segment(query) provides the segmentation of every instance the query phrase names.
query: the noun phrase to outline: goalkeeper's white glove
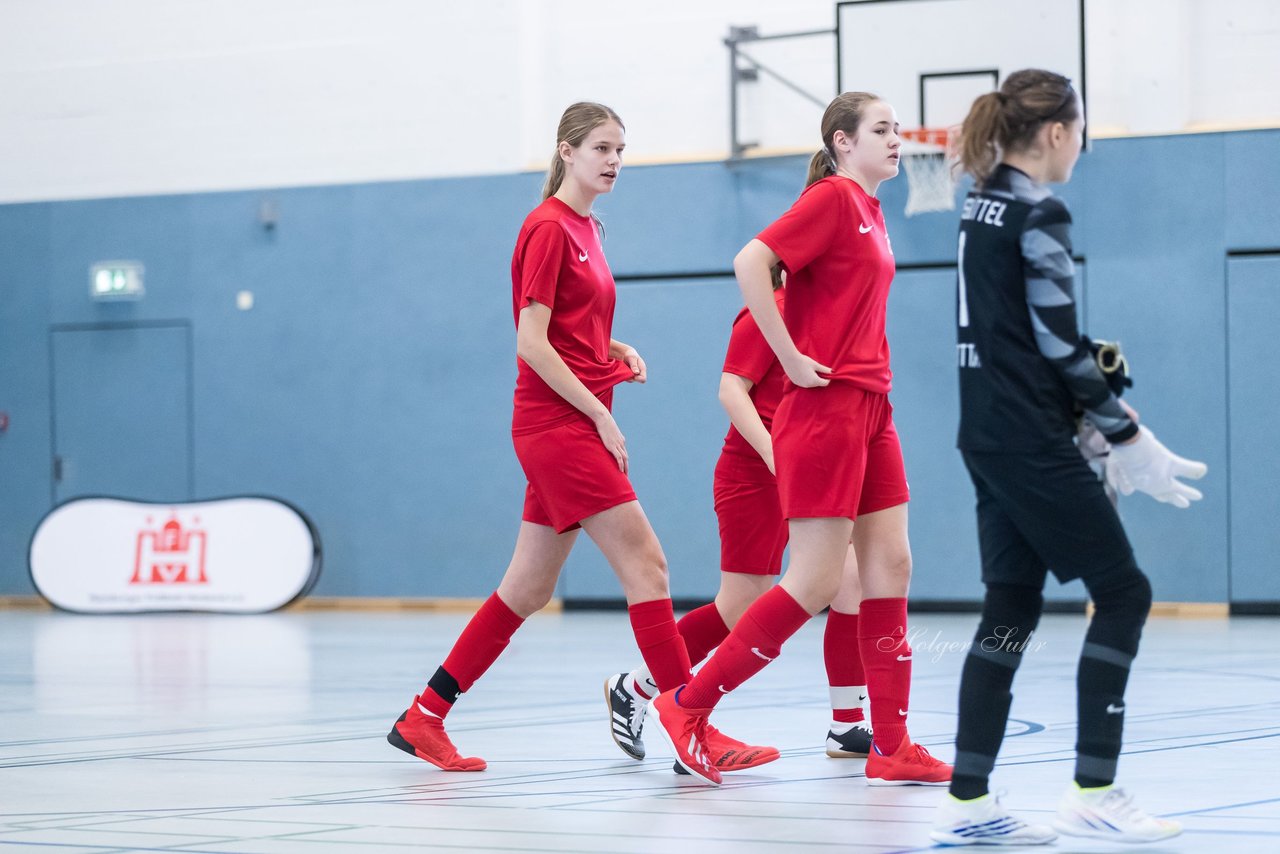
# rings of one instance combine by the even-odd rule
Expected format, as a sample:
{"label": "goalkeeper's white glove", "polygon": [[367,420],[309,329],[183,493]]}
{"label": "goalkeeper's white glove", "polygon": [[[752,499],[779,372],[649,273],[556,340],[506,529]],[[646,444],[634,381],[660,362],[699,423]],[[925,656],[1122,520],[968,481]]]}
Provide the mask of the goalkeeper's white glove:
{"label": "goalkeeper's white glove", "polygon": [[1203,496],[1201,492],[1179,481],[1178,477],[1200,479],[1207,473],[1207,466],[1201,462],[1181,458],[1164,447],[1146,426],[1140,426],[1136,440],[1127,444],[1113,444],[1106,462],[1105,473],[1107,482],[1122,495],[1130,495],[1136,490],[1146,493],[1158,500],[1182,508],[1189,507],[1191,501],[1200,500]]}

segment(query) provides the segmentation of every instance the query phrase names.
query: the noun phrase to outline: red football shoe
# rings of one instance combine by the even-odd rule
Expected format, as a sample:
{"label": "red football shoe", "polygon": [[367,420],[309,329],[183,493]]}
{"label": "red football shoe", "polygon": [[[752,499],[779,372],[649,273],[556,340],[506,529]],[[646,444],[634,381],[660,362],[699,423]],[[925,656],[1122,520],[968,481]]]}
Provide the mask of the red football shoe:
{"label": "red football shoe", "polygon": [[952,766],[935,758],[922,746],[911,741],[910,736],[905,736],[897,749],[891,756],[884,756],[873,747],[868,757],[865,768],[867,785],[878,786],[926,785],[931,786],[949,785],[952,775]]}
{"label": "red football shoe", "polygon": [[758,746],[748,745],[721,732],[707,722],[705,729],[705,741],[711,764],[723,772],[742,770],[759,766],[778,759],[780,755],[776,748],[769,746]]}
{"label": "red football shoe", "polygon": [[461,757],[444,729],[443,720],[423,712],[419,706],[420,698],[415,696],[414,701],[407,711],[400,716],[386,738],[391,745],[447,771],[484,771],[488,764],[479,757]]}
{"label": "red football shoe", "polygon": [[[713,765],[723,773],[748,769],[776,760],[780,755],[778,750],[772,747],[748,745],[722,733],[712,725],[706,724],[706,746]],[[684,775],[689,773],[677,762],[672,769],[675,773]]]}
{"label": "red football shoe", "polygon": [[709,709],[686,709],[678,705],[675,698],[677,689],[660,693],[648,706],[647,713],[658,725],[658,731],[671,748],[677,764],[691,774],[713,785],[719,785],[721,781],[720,771],[711,763],[707,746],[707,737]]}

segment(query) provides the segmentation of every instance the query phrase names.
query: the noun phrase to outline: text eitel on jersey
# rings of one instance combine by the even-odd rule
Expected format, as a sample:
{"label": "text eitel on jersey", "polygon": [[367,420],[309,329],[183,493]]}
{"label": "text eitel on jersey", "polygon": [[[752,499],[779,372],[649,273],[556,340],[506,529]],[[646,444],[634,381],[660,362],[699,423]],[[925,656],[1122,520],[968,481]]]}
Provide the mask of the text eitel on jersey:
{"label": "text eitel on jersey", "polygon": [[965,201],[961,216],[962,220],[971,220],[1003,228],[1003,215],[1007,208],[1007,203],[994,199],[975,196],[970,196]]}

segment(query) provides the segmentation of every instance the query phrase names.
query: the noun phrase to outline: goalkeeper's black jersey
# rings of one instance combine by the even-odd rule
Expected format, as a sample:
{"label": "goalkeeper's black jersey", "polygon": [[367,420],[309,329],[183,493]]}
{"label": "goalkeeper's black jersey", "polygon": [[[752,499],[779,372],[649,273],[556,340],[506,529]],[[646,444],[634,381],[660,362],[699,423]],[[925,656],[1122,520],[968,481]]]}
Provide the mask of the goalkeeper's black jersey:
{"label": "goalkeeper's black jersey", "polygon": [[1001,163],[982,187],[968,194],[963,207],[959,234],[957,330],[961,412],[958,447],[981,452],[1033,453],[1072,442],[1078,407],[1110,441],[1123,441],[1138,430],[1119,405],[1079,333],[1074,298],[1074,273],[1069,232],[1071,217],[1064,203],[1021,171]]}

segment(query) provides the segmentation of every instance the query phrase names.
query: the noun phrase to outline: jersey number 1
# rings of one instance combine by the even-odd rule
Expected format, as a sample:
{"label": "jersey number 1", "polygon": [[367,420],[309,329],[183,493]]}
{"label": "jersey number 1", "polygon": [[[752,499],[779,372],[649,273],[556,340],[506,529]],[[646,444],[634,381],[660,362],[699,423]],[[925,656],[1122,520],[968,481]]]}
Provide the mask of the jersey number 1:
{"label": "jersey number 1", "polygon": [[964,257],[966,238],[966,233],[961,230],[958,241],[958,262],[957,266],[958,296],[958,325],[963,328],[969,326],[969,314],[967,302],[964,261]]}

